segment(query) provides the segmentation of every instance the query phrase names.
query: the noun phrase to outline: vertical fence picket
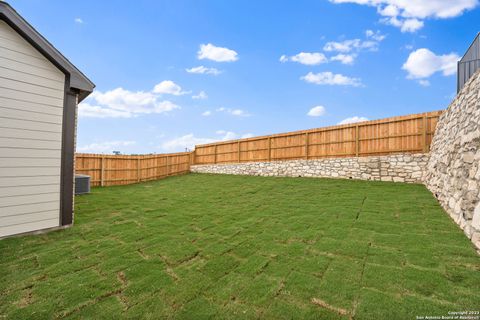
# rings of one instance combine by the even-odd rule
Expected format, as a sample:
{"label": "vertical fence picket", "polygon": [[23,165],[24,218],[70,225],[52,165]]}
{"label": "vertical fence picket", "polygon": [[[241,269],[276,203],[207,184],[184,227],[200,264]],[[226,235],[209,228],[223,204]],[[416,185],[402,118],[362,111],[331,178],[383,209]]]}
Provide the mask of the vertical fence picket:
{"label": "vertical fence picket", "polygon": [[355,156],[358,157],[359,155],[359,125],[356,125],[355,128]]}
{"label": "vertical fence picket", "polygon": [[100,160],[101,158],[101,169],[100,186],[104,187],[102,186],[104,186],[105,176],[105,157],[101,157]]}
{"label": "vertical fence picket", "polygon": [[304,141],[305,147],[305,159],[308,160],[309,154],[309,134],[307,131],[305,134],[305,143]]}
{"label": "vertical fence picket", "polygon": [[271,144],[271,137],[268,137],[268,161],[271,161],[272,159]]}
{"label": "vertical fence picket", "polygon": [[137,174],[137,182],[140,182],[141,180],[141,175],[140,162],[140,158],[137,158],[136,164]]}
{"label": "vertical fence picket", "polygon": [[422,120],[422,138],[423,152],[428,152],[429,146],[428,147],[427,136],[428,125],[427,122],[427,117],[428,116],[424,115]]}
{"label": "vertical fence picket", "polygon": [[242,162],[241,161],[241,148],[240,143],[242,142],[238,141],[237,146],[237,155],[238,163]]}
{"label": "vertical fence picket", "polygon": [[170,174],[170,163],[169,159],[170,159],[168,155],[166,157],[166,176],[169,176]]}

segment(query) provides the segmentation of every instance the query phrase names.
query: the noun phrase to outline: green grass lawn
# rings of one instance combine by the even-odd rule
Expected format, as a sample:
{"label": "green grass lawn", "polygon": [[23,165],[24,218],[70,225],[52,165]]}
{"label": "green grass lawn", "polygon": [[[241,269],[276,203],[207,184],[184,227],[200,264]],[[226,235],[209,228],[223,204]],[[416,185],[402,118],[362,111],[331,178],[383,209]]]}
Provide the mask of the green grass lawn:
{"label": "green grass lawn", "polygon": [[77,197],[74,228],[42,235],[13,238],[0,241],[0,318],[31,319],[71,318],[75,319],[162,318],[189,319],[413,319],[417,316],[447,315],[449,311],[480,310],[480,258],[467,238],[451,220],[424,186],[375,182],[298,178],[273,178],[192,174],[136,185],[92,189],[92,194]]}

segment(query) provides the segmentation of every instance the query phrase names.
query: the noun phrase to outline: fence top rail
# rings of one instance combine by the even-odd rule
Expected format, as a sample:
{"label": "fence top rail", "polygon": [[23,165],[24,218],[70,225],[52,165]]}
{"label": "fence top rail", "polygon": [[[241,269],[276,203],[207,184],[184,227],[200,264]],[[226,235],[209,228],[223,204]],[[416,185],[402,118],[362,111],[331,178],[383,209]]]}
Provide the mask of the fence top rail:
{"label": "fence top rail", "polygon": [[288,132],[268,135],[258,136],[250,138],[236,139],[235,140],[221,141],[205,144],[196,145],[194,149],[223,145],[246,142],[249,142],[271,138],[276,138],[300,135],[308,133],[316,133],[335,130],[346,129],[358,127],[374,125],[379,124],[384,124],[396,122],[408,121],[409,120],[420,119],[424,117],[432,118],[440,116],[444,110],[437,110],[428,112],[399,116],[392,117],[374,120],[363,121],[349,124],[328,126],[324,127],[302,130]]}
{"label": "fence top rail", "polygon": [[130,160],[139,159],[145,159],[162,158],[174,156],[191,156],[189,155],[193,152],[179,152],[179,153],[157,154],[134,155],[117,155],[105,154],[83,153],[76,153],[75,156],[79,158],[95,158],[118,159]]}

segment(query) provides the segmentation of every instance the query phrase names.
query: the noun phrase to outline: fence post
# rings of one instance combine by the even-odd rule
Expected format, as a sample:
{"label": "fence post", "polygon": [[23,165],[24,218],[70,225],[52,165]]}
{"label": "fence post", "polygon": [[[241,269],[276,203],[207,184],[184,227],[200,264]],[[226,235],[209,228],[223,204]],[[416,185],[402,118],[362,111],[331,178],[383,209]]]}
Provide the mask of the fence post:
{"label": "fence post", "polygon": [[215,143],[214,150],[214,162],[216,165],[217,161],[217,146]]}
{"label": "fence post", "polygon": [[268,137],[268,160],[270,163],[271,159],[271,137]]}
{"label": "fence post", "polygon": [[190,167],[195,164],[195,150],[194,150],[190,153],[189,162],[189,169],[190,171]]}
{"label": "fence post", "polygon": [[166,176],[169,176],[170,172],[170,168],[169,157],[167,154],[166,159]]}
{"label": "fence post", "polygon": [[425,114],[423,117],[423,130],[422,134],[423,146],[423,151],[424,153],[428,152],[427,137],[427,117]]}
{"label": "fence post", "polygon": [[357,124],[355,127],[355,152],[357,158],[359,155],[359,127]]}
{"label": "fence post", "polygon": [[103,187],[104,185],[104,179],[105,163],[105,157],[102,157],[101,160],[101,169],[100,186]]}
{"label": "fence post", "polygon": [[308,160],[309,150],[309,134],[307,131],[305,134],[305,159]]}
{"label": "fence post", "polygon": [[140,158],[137,158],[137,182],[140,182],[141,178],[140,180]]}
{"label": "fence post", "polygon": [[237,144],[238,150],[238,157],[237,155],[238,159],[238,163],[242,162],[241,161],[241,154],[240,141],[238,141],[238,146]]}

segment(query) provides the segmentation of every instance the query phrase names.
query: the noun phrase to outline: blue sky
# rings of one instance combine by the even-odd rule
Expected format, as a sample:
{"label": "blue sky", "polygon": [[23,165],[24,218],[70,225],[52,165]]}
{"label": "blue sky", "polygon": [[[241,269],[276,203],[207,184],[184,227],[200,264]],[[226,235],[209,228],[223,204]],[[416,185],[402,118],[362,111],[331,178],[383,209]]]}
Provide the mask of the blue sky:
{"label": "blue sky", "polygon": [[96,84],[96,92],[79,107],[77,151],[109,153],[116,149],[124,153],[155,153],[183,151],[193,145],[218,140],[276,133],[332,125],[345,121],[380,118],[442,109],[447,107],[456,92],[456,60],[461,56],[480,29],[480,12],[477,0],[374,0],[228,1],[219,0],[119,1],[10,0],[10,4]]}

